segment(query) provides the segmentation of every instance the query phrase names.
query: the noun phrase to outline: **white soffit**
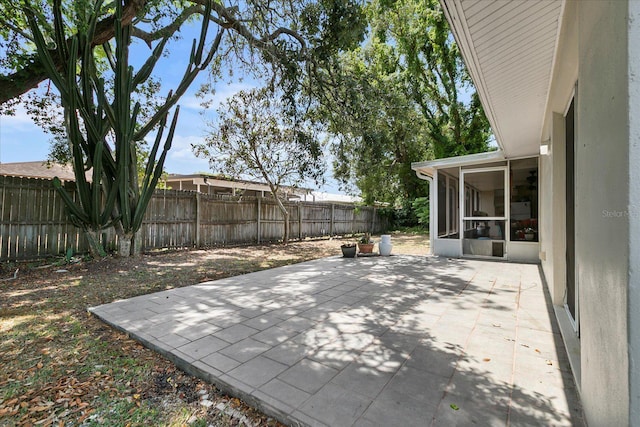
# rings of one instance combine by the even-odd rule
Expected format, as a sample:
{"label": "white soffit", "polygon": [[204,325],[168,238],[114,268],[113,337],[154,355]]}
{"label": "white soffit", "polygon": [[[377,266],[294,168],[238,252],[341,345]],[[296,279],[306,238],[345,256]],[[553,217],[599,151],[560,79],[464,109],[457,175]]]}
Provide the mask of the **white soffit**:
{"label": "white soffit", "polygon": [[550,82],[552,74],[564,0],[441,0],[444,9],[468,69],[475,84],[498,143],[506,156],[510,158],[538,154]]}

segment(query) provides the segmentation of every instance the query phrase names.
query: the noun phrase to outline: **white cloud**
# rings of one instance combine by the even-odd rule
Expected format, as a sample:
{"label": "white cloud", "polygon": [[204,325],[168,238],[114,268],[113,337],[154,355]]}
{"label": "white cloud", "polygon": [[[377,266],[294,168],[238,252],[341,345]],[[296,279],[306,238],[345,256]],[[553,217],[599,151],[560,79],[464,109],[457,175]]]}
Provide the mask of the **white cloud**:
{"label": "white cloud", "polygon": [[172,147],[169,153],[169,157],[177,159],[191,158],[195,158],[192,151],[191,144],[196,143],[202,143],[203,138],[198,136],[192,135],[187,136],[179,135],[174,135],[172,143]]}
{"label": "white cloud", "polygon": [[18,105],[16,108],[15,114],[10,116],[8,115],[0,115],[0,127],[2,128],[2,132],[13,132],[23,130],[32,130],[32,128],[37,127],[33,121],[29,116],[26,111],[22,105]]}
{"label": "white cloud", "polygon": [[195,156],[192,149],[191,144],[202,142],[202,137],[191,135],[175,135],[172,143],[172,147],[169,152],[165,164],[165,170],[170,173],[186,174],[190,174],[201,171],[207,171],[209,167],[207,159],[200,159]]}
{"label": "white cloud", "polygon": [[15,116],[8,116],[4,115],[0,116],[0,162],[12,162],[35,161],[46,159],[50,146],[49,142],[52,137],[47,134],[31,120],[22,106],[17,106]]}
{"label": "white cloud", "polygon": [[[216,86],[216,91],[211,100],[211,109],[214,110],[223,102],[237,93],[242,90],[248,90],[256,87],[256,82],[249,83],[246,82],[242,83],[220,84]],[[200,111],[204,109],[201,104],[203,100],[195,96],[195,94],[184,95],[179,102],[182,108]]]}

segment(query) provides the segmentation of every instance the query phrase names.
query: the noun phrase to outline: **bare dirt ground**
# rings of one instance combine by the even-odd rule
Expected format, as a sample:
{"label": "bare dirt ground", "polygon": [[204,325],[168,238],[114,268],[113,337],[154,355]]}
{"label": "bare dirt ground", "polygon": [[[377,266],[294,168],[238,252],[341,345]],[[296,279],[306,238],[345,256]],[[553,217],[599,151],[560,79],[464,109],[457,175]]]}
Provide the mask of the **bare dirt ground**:
{"label": "bare dirt ground", "polygon": [[[158,252],[135,258],[112,258],[63,264],[62,260],[33,263],[9,263],[2,265],[0,291],[0,426],[26,425],[63,426],[72,425],[95,426],[159,425],[174,426],[279,426],[277,422],[236,399],[222,394],[212,385],[179,371],[168,361],[89,315],[86,308],[134,296],[339,254],[342,242],[355,242],[355,238],[296,242],[286,246],[268,245]],[[393,254],[427,254],[429,238],[423,234],[392,233]]]}

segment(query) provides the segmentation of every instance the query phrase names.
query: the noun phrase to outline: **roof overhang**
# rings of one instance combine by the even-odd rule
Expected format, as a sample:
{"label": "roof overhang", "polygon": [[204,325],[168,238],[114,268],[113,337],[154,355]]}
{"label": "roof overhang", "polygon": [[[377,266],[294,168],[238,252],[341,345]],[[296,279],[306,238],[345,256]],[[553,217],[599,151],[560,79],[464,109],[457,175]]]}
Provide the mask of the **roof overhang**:
{"label": "roof overhang", "polygon": [[503,152],[499,150],[489,152],[453,157],[439,159],[430,161],[416,162],[412,163],[411,167],[419,178],[424,179],[432,178],[436,170],[455,167],[461,167],[473,165],[480,165],[488,163],[496,162],[505,160],[506,158]]}
{"label": "roof overhang", "polygon": [[565,0],[534,1],[530,0],[440,0],[459,48],[475,85],[498,144],[506,157],[511,158],[538,154],[539,150],[555,60]]}
{"label": "roof overhang", "polygon": [[[223,177],[219,175],[207,174],[194,174],[190,175],[170,174],[166,180],[167,183],[178,182],[178,181],[187,182],[193,185],[207,186],[242,190],[261,191],[269,192],[271,190],[268,184],[260,182],[237,179],[231,179]],[[281,186],[280,191],[284,193],[289,193],[290,196],[311,194],[312,189],[301,187]]]}

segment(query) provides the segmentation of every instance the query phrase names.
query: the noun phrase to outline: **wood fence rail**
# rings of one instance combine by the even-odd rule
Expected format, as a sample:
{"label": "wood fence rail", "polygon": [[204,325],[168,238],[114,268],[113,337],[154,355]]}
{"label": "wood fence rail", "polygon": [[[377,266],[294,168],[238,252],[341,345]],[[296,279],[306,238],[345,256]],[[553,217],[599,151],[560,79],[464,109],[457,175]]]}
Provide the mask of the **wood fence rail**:
{"label": "wood fence rail", "polygon": [[[267,198],[227,198],[187,191],[169,190],[156,190],[147,209],[140,232],[143,244],[143,251],[166,248],[203,247],[269,242],[281,239],[284,231],[284,219],[275,202]],[[50,180],[4,176],[0,176],[0,261],[34,259],[63,254],[71,247],[76,254],[88,253],[88,247],[83,233],[69,221],[62,200],[54,189]],[[349,204],[305,202],[287,202],[286,206],[290,215],[290,235],[292,239],[348,234],[369,231],[375,233],[385,230],[388,223],[375,207],[359,207]],[[107,249],[115,249],[117,242],[115,231],[111,228],[102,232],[102,241]],[[73,183],[67,183],[67,189],[74,200]]]}

